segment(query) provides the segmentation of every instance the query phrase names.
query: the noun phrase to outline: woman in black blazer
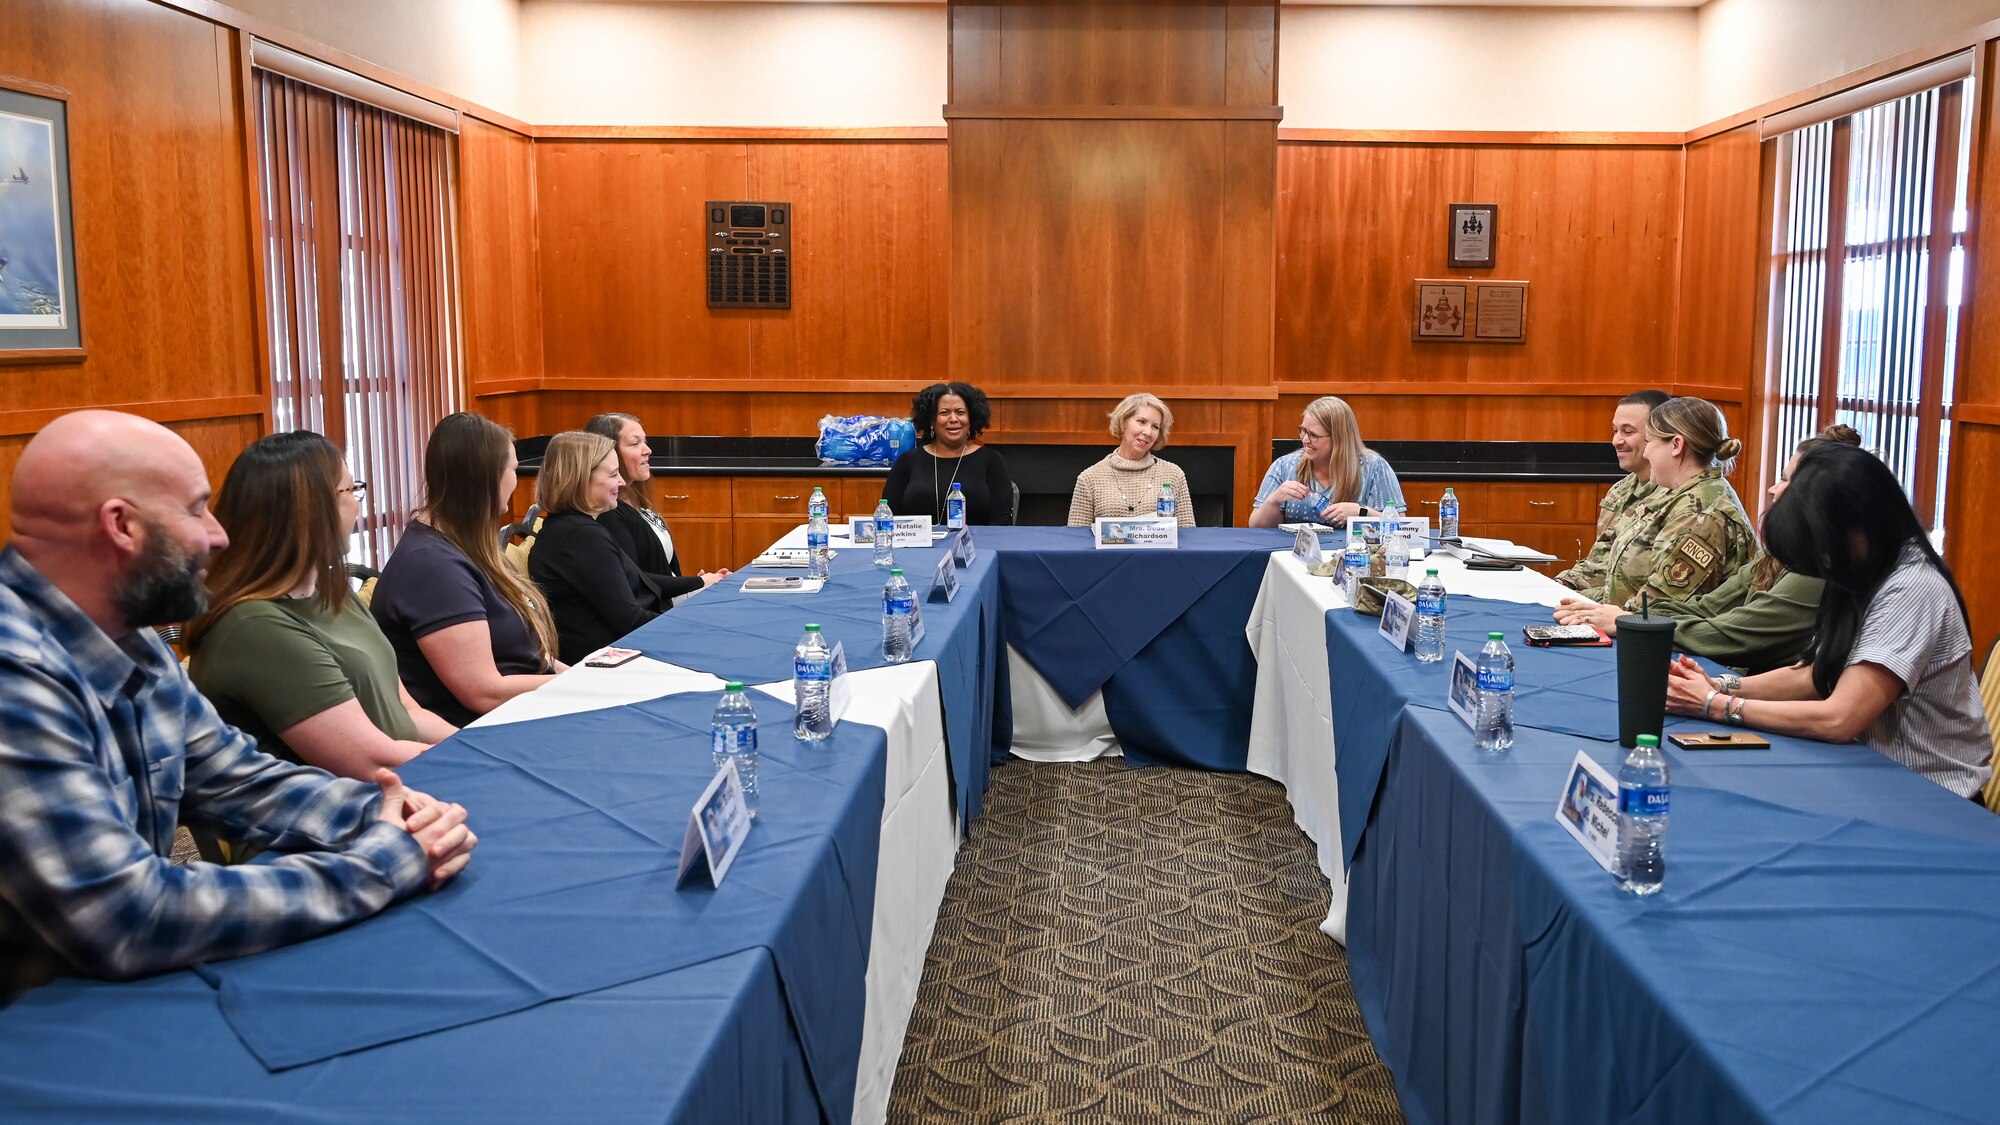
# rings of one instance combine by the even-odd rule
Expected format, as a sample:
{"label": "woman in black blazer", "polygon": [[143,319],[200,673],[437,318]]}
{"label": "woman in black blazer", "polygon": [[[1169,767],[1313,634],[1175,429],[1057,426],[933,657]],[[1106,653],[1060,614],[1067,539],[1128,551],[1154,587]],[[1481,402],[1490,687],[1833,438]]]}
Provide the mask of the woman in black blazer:
{"label": "woman in black blazer", "polygon": [[613,643],[670,608],[672,598],[619,547],[613,533],[594,517],[615,507],[622,480],[612,443],[599,435],[572,430],[551,438],[537,481],[537,500],[546,516],[529,552],[529,575],[545,593],[557,631],[559,656],[566,664],[577,664],[596,650]]}
{"label": "woman in black blazer", "polygon": [[599,523],[609,529],[622,551],[672,599],[704,588],[730,573],[727,569],[684,578],[666,522],[651,507],[649,492],[651,452],[642,422],[635,416],[623,413],[605,413],[591,417],[584,430],[612,441],[624,483],[616,506],[596,517]]}

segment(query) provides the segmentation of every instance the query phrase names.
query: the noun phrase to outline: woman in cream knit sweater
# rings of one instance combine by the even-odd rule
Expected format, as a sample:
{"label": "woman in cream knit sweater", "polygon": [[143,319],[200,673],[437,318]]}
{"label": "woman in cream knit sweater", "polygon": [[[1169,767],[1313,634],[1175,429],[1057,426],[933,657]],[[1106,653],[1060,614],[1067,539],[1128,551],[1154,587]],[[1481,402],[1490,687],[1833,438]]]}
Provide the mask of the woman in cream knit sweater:
{"label": "woman in cream knit sweater", "polygon": [[1191,498],[1183,471],[1177,465],[1157,459],[1153,451],[1165,446],[1172,426],[1172,413],[1163,401],[1147,392],[1126,396],[1111,413],[1109,431],[1120,443],[1117,449],[1084,471],[1077,480],[1068,519],[1069,526],[1088,526],[1097,518],[1154,513],[1162,485],[1173,488],[1179,527],[1194,527]]}

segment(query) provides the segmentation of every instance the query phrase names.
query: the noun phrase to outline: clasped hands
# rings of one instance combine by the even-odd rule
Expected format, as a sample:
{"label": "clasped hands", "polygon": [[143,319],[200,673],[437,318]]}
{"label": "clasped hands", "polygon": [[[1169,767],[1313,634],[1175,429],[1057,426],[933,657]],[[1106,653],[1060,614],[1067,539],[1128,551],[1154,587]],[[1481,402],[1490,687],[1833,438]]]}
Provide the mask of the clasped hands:
{"label": "clasped hands", "polygon": [[1599,603],[1584,597],[1564,597],[1551,614],[1557,623],[1563,625],[1586,625],[1594,627],[1607,637],[1615,636],[1617,629],[1617,619],[1630,612],[1618,606]]}
{"label": "clasped hands", "polygon": [[384,768],[376,770],[375,780],[383,795],[378,817],[408,832],[424,850],[429,867],[428,890],[435,891],[464,869],[478,840],[467,824],[467,812],[462,806],[439,800],[419,791],[408,789],[394,771]]}

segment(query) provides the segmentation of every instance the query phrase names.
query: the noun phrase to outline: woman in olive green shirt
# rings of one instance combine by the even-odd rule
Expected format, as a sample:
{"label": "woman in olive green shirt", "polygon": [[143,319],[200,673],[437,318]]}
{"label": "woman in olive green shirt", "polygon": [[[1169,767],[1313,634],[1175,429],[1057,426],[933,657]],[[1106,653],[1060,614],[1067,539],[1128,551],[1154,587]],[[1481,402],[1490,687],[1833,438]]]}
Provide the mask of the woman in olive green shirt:
{"label": "woman in olive green shirt", "polygon": [[[1675,647],[1752,674],[1797,663],[1811,639],[1825,582],[1786,570],[1761,550],[1711,592],[1683,600],[1657,600],[1650,603],[1651,614],[1676,618]],[[1562,624],[1589,624],[1608,635],[1616,635],[1618,618],[1629,611],[1576,596],[1563,599],[1553,615]],[[1861,444],[1860,434],[1849,426],[1836,425],[1800,443],[1781,477],[1768,491],[1773,503],[1782,495],[1802,453],[1820,443]]]}
{"label": "woman in olive green shirt", "polygon": [[348,589],[342,555],[346,539],[359,514],[361,489],[330,441],[306,430],[262,438],[239,455],[225,480],[215,511],[231,542],[213,561],[209,583],[214,604],[187,627],[190,677],[224,719],[256,737],[264,751],[351,777],[371,780],[377,768],[398,766],[456,729],[412,701],[399,681],[395,653],[368,611]]}

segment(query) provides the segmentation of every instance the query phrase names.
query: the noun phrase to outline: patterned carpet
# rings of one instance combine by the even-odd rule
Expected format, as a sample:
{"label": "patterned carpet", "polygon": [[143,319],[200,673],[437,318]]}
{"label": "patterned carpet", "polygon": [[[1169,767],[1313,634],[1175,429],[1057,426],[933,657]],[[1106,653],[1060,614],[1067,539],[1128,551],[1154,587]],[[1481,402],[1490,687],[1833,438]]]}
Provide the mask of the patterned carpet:
{"label": "patterned carpet", "polygon": [[1326,885],[1277,785],[1261,778],[1160,768],[1135,769],[1111,759],[1085,764],[1010,763],[999,769],[946,894],[893,1090],[890,1122],[1163,1121],[1401,1122],[1391,1077],[1372,1049],[1349,985],[1344,951],[1315,928],[1324,917]]}

